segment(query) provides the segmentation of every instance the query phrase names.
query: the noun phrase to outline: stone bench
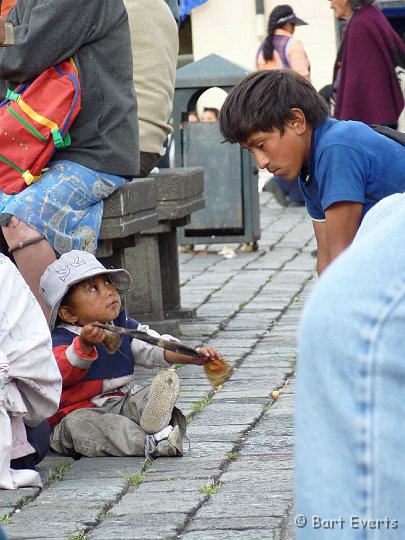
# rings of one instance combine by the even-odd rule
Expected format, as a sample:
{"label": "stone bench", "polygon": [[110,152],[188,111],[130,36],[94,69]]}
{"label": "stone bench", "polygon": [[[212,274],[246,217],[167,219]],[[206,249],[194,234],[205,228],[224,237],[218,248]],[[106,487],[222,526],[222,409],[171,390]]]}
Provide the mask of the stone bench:
{"label": "stone bench", "polygon": [[188,318],[194,316],[196,312],[181,307],[178,256],[177,228],[188,224],[192,213],[203,208],[206,204],[203,197],[204,187],[204,168],[196,167],[191,168],[163,169],[154,176],[157,190],[157,210],[159,223],[157,227],[150,228],[142,232],[143,242],[155,246],[155,253],[157,246],[162,286],[162,301],[163,315],[165,319],[171,319]]}
{"label": "stone bench", "polygon": [[[104,206],[103,217],[100,230],[98,249],[96,254],[99,259],[116,257],[123,248],[135,245],[135,235],[140,233],[143,229],[156,226],[158,222],[158,216],[156,208],[157,198],[156,185],[152,178],[136,178],[115,192],[111,196],[104,200]],[[113,261],[109,261],[111,266]]]}
{"label": "stone bench", "polygon": [[[194,317],[195,311],[181,308],[178,258],[177,227],[189,224],[191,213],[204,207],[203,191],[204,187],[203,169],[199,167],[192,168],[164,169],[146,178],[136,179],[119,190],[106,200],[100,236],[100,244],[97,255],[106,266],[124,267],[131,273],[133,281],[125,299],[127,311],[131,316],[140,321],[149,323],[159,331],[176,332],[176,319]],[[152,210],[153,194],[155,198],[155,206]],[[145,206],[144,197],[150,197]]]}

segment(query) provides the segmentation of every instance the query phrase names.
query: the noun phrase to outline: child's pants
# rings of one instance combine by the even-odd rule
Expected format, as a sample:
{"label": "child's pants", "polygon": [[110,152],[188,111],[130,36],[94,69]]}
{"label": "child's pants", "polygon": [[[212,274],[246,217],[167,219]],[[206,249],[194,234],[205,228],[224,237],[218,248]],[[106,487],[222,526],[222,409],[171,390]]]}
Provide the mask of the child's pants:
{"label": "child's pants", "polygon": [[100,407],[79,409],[71,412],[57,425],[53,429],[51,433],[51,446],[56,452],[74,457],[84,456],[89,457],[109,456],[145,456],[145,434],[139,426],[140,418],[147,402],[149,387],[145,387],[135,393],[129,393],[124,396],[113,396],[104,404]]}

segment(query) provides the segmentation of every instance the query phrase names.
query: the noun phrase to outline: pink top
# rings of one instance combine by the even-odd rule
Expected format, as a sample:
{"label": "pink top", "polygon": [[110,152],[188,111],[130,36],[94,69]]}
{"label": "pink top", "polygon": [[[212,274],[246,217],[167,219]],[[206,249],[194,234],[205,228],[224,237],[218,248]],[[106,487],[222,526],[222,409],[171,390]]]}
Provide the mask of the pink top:
{"label": "pink top", "polygon": [[[287,45],[286,52],[291,68],[292,69],[302,75],[308,80],[310,80],[310,64],[301,41],[294,37],[288,32],[280,28],[275,30],[275,35],[280,35],[289,36],[290,38]],[[261,49],[257,56],[256,65],[256,69],[259,70],[282,69],[284,66],[277,54],[273,54],[273,59],[268,61],[264,60]]]}

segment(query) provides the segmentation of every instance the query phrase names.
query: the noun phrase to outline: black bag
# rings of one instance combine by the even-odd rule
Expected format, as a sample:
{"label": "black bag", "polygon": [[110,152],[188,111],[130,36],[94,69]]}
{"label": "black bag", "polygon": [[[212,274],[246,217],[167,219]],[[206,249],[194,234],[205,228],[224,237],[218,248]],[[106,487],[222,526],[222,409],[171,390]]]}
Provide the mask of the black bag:
{"label": "black bag", "polygon": [[405,146],[405,133],[396,130],[386,126],[380,125],[370,125],[371,128],[378,133],[379,133]]}

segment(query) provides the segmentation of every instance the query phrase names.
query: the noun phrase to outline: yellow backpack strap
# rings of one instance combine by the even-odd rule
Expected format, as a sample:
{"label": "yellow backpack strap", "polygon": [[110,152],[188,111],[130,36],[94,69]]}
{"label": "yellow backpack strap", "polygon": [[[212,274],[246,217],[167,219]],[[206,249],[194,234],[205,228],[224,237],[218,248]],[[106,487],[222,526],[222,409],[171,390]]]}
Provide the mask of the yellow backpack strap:
{"label": "yellow backpack strap", "polygon": [[17,102],[22,111],[28,116],[37,122],[47,127],[51,130],[60,130],[57,124],[51,120],[39,114],[21,99],[21,95],[17,101]]}

